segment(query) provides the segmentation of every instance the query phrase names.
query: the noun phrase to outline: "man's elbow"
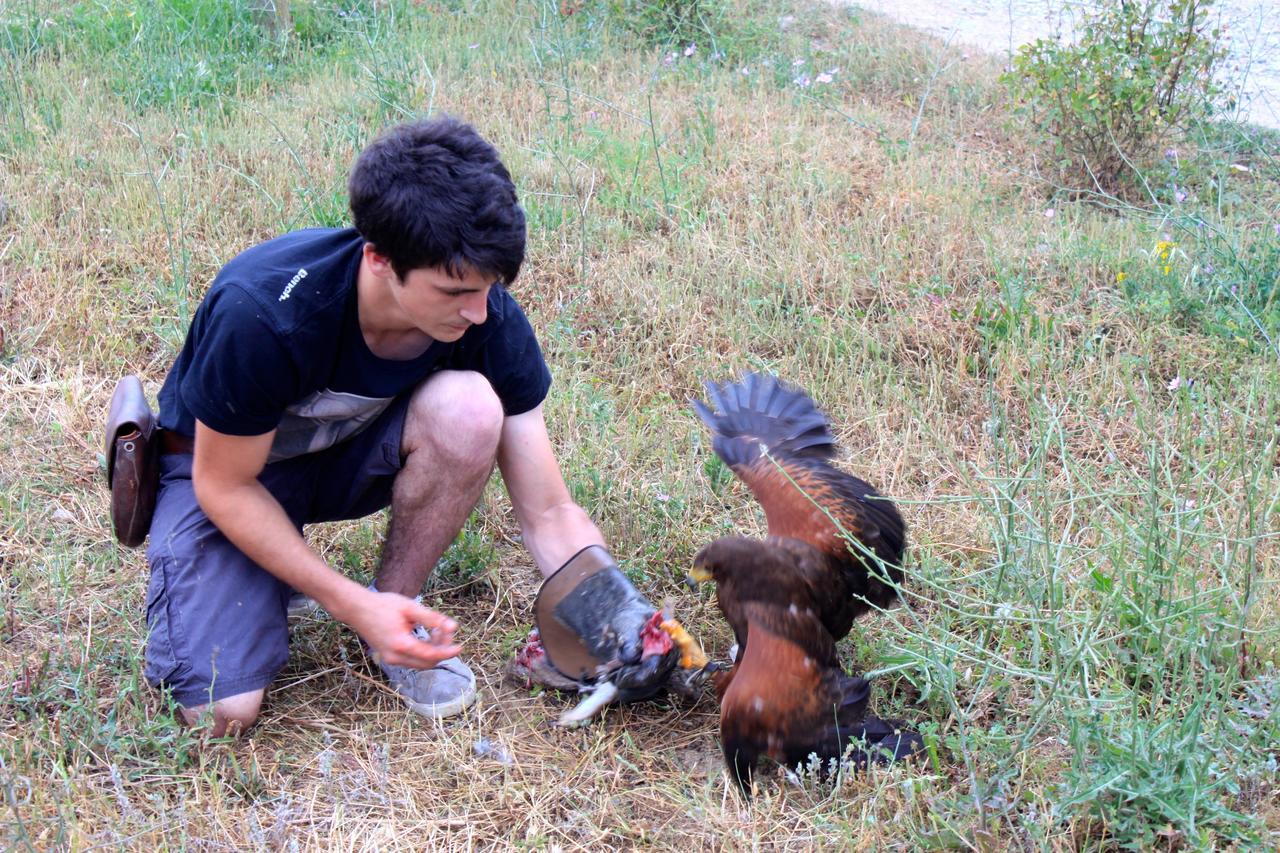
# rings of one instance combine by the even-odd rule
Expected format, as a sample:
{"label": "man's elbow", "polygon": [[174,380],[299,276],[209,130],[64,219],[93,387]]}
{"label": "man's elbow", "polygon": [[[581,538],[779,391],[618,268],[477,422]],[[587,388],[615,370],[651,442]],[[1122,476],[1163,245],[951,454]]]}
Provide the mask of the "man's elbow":
{"label": "man's elbow", "polygon": [[237,486],[215,478],[199,476],[199,472],[193,472],[192,485],[197,503],[206,516],[217,525],[220,519],[225,517],[228,510],[236,501]]}

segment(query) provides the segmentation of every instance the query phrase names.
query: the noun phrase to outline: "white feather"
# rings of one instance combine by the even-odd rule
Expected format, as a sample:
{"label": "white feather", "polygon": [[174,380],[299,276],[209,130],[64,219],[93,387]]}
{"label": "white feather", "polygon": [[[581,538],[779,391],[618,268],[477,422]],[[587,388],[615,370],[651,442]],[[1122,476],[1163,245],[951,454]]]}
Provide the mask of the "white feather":
{"label": "white feather", "polygon": [[619,692],[616,687],[611,681],[605,681],[598,684],[595,689],[576,706],[562,715],[556,725],[563,727],[571,727],[579,725],[593,717],[604,707],[613,701]]}

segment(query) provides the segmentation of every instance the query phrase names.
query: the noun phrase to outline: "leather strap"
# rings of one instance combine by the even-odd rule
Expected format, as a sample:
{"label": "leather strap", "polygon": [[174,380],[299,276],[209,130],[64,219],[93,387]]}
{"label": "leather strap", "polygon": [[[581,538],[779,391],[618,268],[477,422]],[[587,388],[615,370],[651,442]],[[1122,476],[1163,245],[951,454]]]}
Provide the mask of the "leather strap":
{"label": "leather strap", "polygon": [[161,430],[159,434],[160,438],[160,446],[162,454],[174,454],[189,455],[193,453],[194,441],[193,437],[167,430]]}

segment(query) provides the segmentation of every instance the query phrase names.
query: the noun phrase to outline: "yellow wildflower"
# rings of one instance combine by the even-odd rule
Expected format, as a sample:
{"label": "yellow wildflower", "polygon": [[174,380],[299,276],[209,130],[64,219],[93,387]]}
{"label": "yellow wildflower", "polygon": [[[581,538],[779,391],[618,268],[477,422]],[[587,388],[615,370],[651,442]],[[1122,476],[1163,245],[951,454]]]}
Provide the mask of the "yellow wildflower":
{"label": "yellow wildflower", "polygon": [[1116,273],[1115,279],[1117,283],[1121,283],[1125,281],[1127,277],[1126,273],[1122,271]]}

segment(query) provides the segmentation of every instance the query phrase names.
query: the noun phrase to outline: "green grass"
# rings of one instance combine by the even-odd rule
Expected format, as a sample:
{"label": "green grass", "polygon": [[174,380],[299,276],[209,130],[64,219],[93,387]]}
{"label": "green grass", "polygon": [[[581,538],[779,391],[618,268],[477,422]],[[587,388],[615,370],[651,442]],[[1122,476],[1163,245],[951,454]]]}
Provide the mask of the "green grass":
{"label": "green grass", "polygon": [[[1280,176],[1274,135],[1232,126],[1199,129],[1149,176],[1146,201],[1076,200],[1036,175],[1038,157],[996,83],[997,67],[856,9],[740,1],[716,5],[678,38],[657,36],[635,3],[469,2],[293,3],[294,36],[277,41],[255,26],[247,3],[98,1],[0,6],[0,195],[0,711],[0,805],[7,848],[80,850],[91,846],[677,848],[1268,848],[1280,840],[1275,778],[1280,729],[1279,463],[1280,459]],[[537,575],[496,480],[424,595],[457,620],[483,690],[478,712],[441,727],[405,714],[344,627],[310,616],[294,624],[292,656],[251,739],[202,747],[141,678],[146,561],[111,543],[97,458],[101,415],[116,377],[136,370],[157,390],[204,289],[222,263],[255,242],[296,226],[345,224],[345,174],[360,147],[391,122],[440,110],[467,117],[503,151],[530,217],[530,259],[514,291],[534,321],[556,379],[545,409],[571,491],[599,523],[628,574],[722,657],[731,637],[711,598],[679,583],[696,549],[720,534],[764,529],[750,494],[716,458],[688,404],[704,382],[766,368],[808,388],[834,421],[848,467],[899,500],[911,528],[906,607],[863,619],[840,653],[852,670],[877,673],[874,706],[926,733],[929,760],[823,784],[771,776],[748,807],[720,775],[715,700],[630,705],[577,732],[550,729],[564,701],[504,679],[503,665],[529,629]],[[378,518],[310,530],[314,545],[355,578],[372,572],[385,522]],[[481,739],[504,747],[509,763],[473,746]]]}

